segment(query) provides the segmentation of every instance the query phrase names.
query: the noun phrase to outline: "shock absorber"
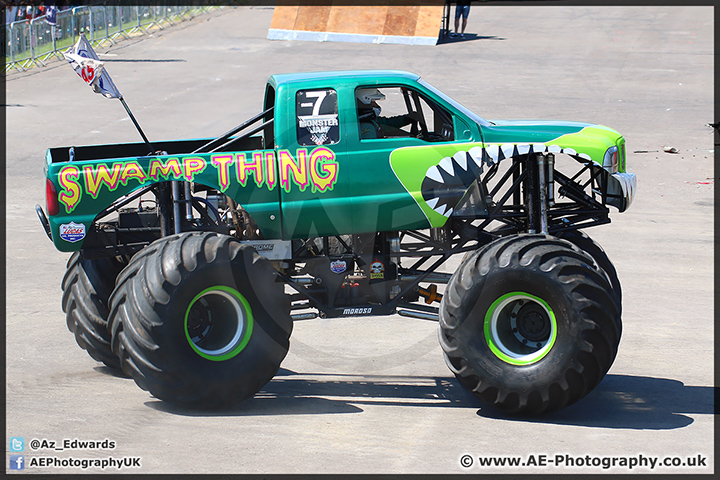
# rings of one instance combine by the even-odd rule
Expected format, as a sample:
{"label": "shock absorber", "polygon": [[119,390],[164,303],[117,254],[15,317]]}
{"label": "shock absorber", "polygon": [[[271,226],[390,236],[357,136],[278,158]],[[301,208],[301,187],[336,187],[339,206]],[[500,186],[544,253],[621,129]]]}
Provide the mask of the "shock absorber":
{"label": "shock absorber", "polygon": [[193,218],[192,209],[192,204],[191,199],[192,201],[191,182],[184,182],[185,198],[186,215],[186,219],[188,223],[192,222]]}
{"label": "shock absorber", "polygon": [[542,154],[537,154],[538,168],[538,187],[539,213],[540,233],[544,234],[548,234],[548,203],[547,186],[548,188],[546,170],[547,164],[545,156]]}
{"label": "shock absorber", "polygon": [[172,195],[173,205],[174,227],[174,233],[181,233],[182,229],[181,216],[181,211],[180,204],[185,203],[181,189],[180,184],[184,182],[176,181],[172,181]]}
{"label": "shock absorber", "polygon": [[547,156],[547,180],[548,202],[549,207],[554,205],[554,167],[555,159],[554,154],[550,153]]}
{"label": "shock absorber", "polygon": [[172,234],[171,230],[172,226],[171,224],[172,210],[171,212],[172,196],[170,186],[166,183],[160,183],[157,187],[158,202],[161,230],[161,235],[164,237]]}
{"label": "shock absorber", "polygon": [[533,158],[535,155],[529,155],[525,160],[525,166],[524,191],[525,203],[527,214],[527,229],[528,233],[533,234],[537,232],[537,205],[538,201],[537,182],[537,160]]}

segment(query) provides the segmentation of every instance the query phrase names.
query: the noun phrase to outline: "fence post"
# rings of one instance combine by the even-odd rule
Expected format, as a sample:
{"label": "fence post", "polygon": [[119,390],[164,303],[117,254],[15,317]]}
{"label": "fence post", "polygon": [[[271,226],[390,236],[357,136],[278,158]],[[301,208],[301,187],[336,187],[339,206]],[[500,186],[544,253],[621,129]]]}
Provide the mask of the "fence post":
{"label": "fence post", "polygon": [[[61,59],[65,59],[59,52],[56,46],[56,25],[50,25],[51,29],[52,41],[52,49],[42,60],[47,60],[51,57],[55,56]],[[45,19],[48,17],[44,17]]]}
{"label": "fence post", "polygon": [[75,19],[76,7],[74,7],[71,12],[71,26],[72,38],[72,42],[73,46],[76,43],[75,38],[75,30],[76,32]]}
{"label": "fence post", "polygon": [[31,55],[30,60],[31,60],[30,64],[34,63],[35,55],[34,51],[33,26],[33,20],[35,19],[31,19],[28,24],[28,30],[30,45],[30,49]]}
{"label": "fence post", "polygon": [[88,6],[89,14],[89,24],[90,36],[90,40],[91,46],[94,39],[94,30],[95,32],[93,17],[92,6]]}
{"label": "fence post", "polygon": [[114,44],[114,41],[110,38],[109,31],[108,18],[107,9],[105,5],[103,5],[103,12],[105,23],[105,40],[107,40],[111,42],[111,44]]}
{"label": "fence post", "polygon": [[119,36],[122,36],[129,40],[130,36],[124,31],[122,15],[122,6],[118,5],[116,8],[116,20],[118,23],[118,31],[112,35],[111,40],[113,40]]}
{"label": "fence post", "polygon": [[131,34],[137,31],[141,31],[146,34],[148,34],[147,30],[141,25],[140,10],[140,6],[136,4],[136,16],[137,22],[136,26],[132,29],[131,29],[129,33]]}
{"label": "fence post", "polygon": [[45,67],[45,64],[38,58],[36,58],[35,49],[35,40],[37,40],[36,35],[34,40],[34,24],[36,19],[34,18],[29,21],[29,34],[30,42],[31,58],[29,64],[30,65],[34,64],[38,64]]}
{"label": "fence post", "polygon": [[151,10],[152,14],[152,20],[150,24],[149,24],[147,28],[151,28],[155,26],[159,27],[160,30],[163,30],[164,28],[158,20],[158,14],[157,16],[158,8],[162,8],[155,5],[147,8],[153,9]]}
{"label": "fence post", "polygon": [[15,22],[11,22],[10,25],[10,47],[11,65],[15,65],[14,50],[14,42],[15,38],[14,33],[14,28]]}
{"label": "fence post", "polygon": [[6,67],[5,72],[13,68],[17,69],[21,71],[25,71],[25,69],[20,63],[15,61],[15,35],[14,31],[16,22],[10,22],[10,55],[11,61]]}

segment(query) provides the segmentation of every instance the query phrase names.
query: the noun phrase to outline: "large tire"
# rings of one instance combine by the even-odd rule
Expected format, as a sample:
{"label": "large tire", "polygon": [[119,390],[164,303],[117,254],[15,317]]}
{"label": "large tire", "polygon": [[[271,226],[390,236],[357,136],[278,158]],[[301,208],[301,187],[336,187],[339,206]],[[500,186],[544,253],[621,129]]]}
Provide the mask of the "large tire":
{"label": "large tire", "polygon": [[112,351],[110,343],[111,338],[108,328],[109,298],[114,288],[116,278],[127,262],[116,258],[86,259],[82,258],[79,252],[75,252],[68,261],[66,272],[62,281],[62,308],[66,315],[66,320],[68,328],[74,335],[79,346],[86,350],[91,357],[114,369],[120,369],[120,363],[116,355]]}
{"label": "large tire", "polygon": [[535,414],[560,409],[584,397],[600,382],[615,358],[620,338],[620,314],[616,296],[603,273],[588,256],[570,243],[548,235],[516,235],[499,239],[483,247],[464,262],[450,280],[440,307],[439,337],[447,365],[463,386],[484,402],[509,413]]}
{"label": "large tire", "polygon": [[569,230],[560,233],[558,237],[569,241],[587,253],[595,260],[599,267],[603,269],[612,288],[616,294],[620,303],[622,302],[622,290],[616,269],[606,253],[601,246],[585,233],[579,230]]}
{"label": "large tire", "polygon": [[138,385],[158,398],[173,404],[204,409],[225,408],[252,396],[275,375],[288,350],[292,323],[289,301],[281,283],[275,282],[275,272],[269,261],[250,247],[227,235],[196,232],[175,235],[158,240],[136,255],[119,277],[111,301],[110,321],[113,350],[120,359],[124,371],[133,377]]}

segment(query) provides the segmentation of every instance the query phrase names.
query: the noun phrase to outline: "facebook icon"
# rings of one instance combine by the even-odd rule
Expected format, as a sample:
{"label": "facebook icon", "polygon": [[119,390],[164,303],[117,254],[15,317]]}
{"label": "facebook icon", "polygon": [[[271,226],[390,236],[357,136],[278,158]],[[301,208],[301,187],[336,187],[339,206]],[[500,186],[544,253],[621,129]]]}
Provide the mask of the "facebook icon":
{"label": "facebook icon", "polygon": [[22,455],[11,455],[10,458],[10,464],[9,466],[11,470],[23,470],[24,468],[24,456]]}

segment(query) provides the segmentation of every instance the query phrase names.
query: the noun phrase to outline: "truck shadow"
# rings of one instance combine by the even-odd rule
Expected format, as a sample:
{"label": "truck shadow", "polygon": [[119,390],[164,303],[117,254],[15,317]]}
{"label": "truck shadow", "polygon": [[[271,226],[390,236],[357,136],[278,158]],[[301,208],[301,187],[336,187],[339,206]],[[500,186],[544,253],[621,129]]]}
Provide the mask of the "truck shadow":
{"label": "truck shadow", "polygon": [[714,399],[715,387],[688,386],[679,381],[670,379],[608,374],[595,390],[582,400],[562,410],[537,417],[508,416],[486,407],[478,411],[477,415],[487,418],[500,418],[524,422],[591,427],[622,429],[666,430],[686,427],[694,422],[691,414],[711,415],[715,413]]}
{"label": "truck shadow", "polygon": [[254,397],[226,410],[210,412],[180,408],[158,400],[153,400],[146,403],[151,408],[173,414],[187,416],[216,416],[311,415],[361,413],[364,405],[408,407],[457,408],[475,410],[477,416],[511,421],[604,428],[665,430],[686,427],[695,421],[688,414],[714,415],[714,387],[687,386],[677,380],[623,375],[607,375],[598,387],[581,401],[565,409],[535,417],[529,417],[505,414],[490,407],[484,407],[452,377],[358,376],[322,374],[304,375],[282,369],[277,376]]}

